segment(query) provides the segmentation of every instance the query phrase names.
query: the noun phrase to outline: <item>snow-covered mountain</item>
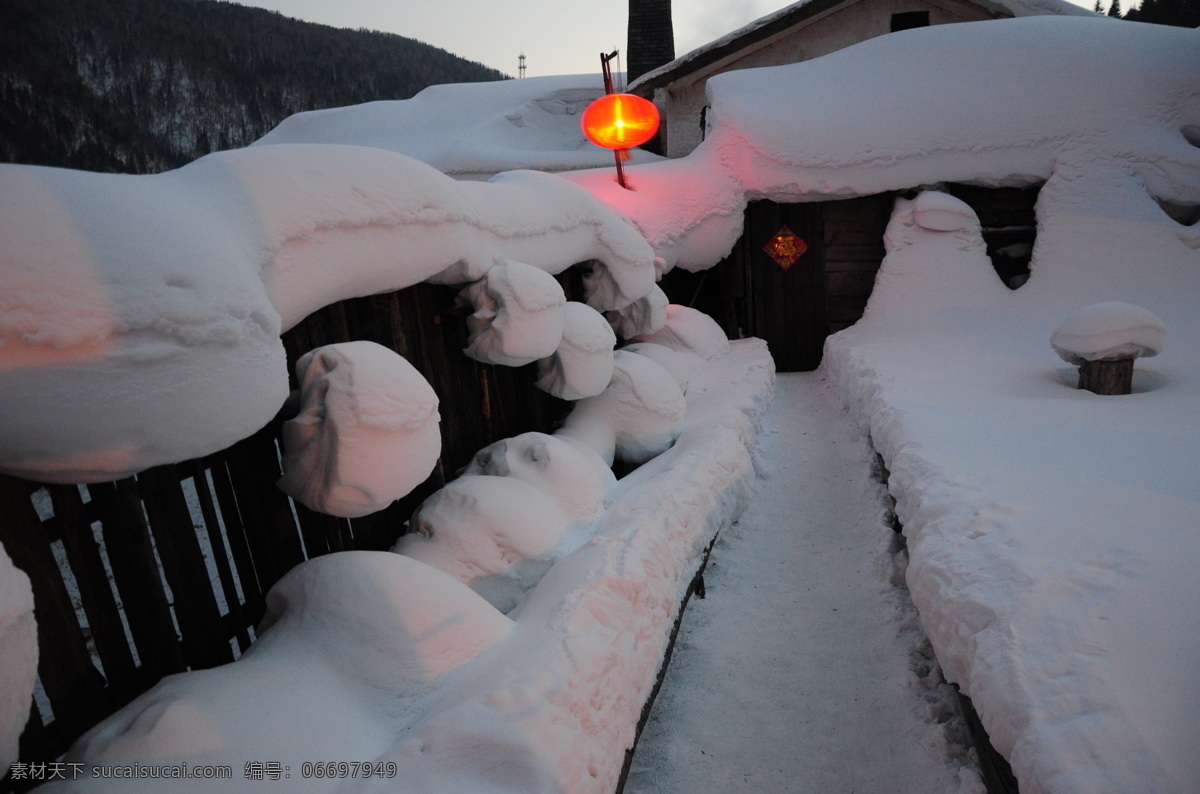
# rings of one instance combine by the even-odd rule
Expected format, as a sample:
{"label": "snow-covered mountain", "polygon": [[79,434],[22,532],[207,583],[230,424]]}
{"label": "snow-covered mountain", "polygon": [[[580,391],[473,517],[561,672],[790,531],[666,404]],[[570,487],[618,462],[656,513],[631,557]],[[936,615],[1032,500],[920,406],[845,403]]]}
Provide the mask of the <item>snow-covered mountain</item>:
{"label": "snow-covered mountain", "polygon": [[208,0],[11,0],[0,7],[0,160],[113,172],[151,173],[177,167],[209,152],[248,145],[293,113],[383,99],[407,99],[428,85],[502,79],[500,72],[406,37],[365,30],[344,30],[290,19],[275,12]]}

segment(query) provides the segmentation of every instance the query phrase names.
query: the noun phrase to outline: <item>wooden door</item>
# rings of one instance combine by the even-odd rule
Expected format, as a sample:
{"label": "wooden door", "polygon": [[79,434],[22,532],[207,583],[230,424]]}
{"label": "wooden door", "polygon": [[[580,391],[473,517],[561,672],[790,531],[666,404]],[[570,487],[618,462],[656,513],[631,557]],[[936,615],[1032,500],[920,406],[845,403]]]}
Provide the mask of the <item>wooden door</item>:
{"label": "wooden door", "polygon": [[[749,334],[766,340],[779,371],[809,371],[819,366],[829,323],[826,310],[826,278],[822,211],[819,204],[780,204],[769,201],[755,201],[747,207],[741,248],[746,270],[746,330]],[[789,265],[773,258],[764,248],[789,230],[808,248]]]}
{"label": "wooden door", "polygon": [[[736,295],[738,330],[767,341],[779,371],[809,371],[819,366],[826,337],[853,324],[861,318],[884,255],[883,237],[894,196],[889,193],[817,203],[779,204],[768,201],[751,202],[746,211],[743,237],[727,262],[742,269],[745,281],[740,297]],[[804,241],[808,249],[787,268],[763,248],[787,229]]]}

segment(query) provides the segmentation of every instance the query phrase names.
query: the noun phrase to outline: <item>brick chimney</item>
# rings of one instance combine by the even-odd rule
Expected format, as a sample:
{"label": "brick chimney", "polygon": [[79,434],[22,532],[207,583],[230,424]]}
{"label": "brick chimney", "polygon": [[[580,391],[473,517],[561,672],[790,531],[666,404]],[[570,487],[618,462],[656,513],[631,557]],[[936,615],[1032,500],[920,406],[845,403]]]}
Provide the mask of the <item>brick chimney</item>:
{"label": "brick chimney", "polygon": [[675,59],[670,0],[629,0],[628,39],[626,53],[627,79],[631,84],[637,77]]}

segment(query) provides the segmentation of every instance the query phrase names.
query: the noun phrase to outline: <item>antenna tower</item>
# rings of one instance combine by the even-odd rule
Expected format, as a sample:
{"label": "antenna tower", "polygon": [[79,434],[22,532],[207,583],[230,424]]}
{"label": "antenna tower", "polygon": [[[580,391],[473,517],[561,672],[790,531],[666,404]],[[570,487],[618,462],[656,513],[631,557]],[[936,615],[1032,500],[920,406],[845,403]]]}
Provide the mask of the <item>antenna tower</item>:
{"label": "antenna tower", "polygon": [[526,57],[524,53],[523,48],[519,56],[519,78],[524,78],[526,70]]}

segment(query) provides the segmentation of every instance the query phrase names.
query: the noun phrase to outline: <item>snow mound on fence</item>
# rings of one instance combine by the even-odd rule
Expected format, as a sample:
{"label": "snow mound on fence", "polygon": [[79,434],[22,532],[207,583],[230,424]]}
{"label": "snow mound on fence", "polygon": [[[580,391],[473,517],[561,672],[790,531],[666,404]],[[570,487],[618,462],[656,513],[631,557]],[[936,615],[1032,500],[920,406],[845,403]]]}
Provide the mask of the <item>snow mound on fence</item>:
{"label": "snow mound on fence", "polygon": [[[67,754],[67,762],[92,765],[165,764],[230,764],[235,778],[215,785],[244,791],[263,782],[243,777],[247,761],[276,762],[289,770],[292,790],[331,790],[339,781],[306,781],[302,765],[322,760],[366,760],[383,751],[439,695],[459,685],[468,666],[511,634],[512,622],[456,580],[431,567],[389,552],[354,551],[327,555],[298,565],[270,590],[259,638],[237,662],[215,668],[169,676],[81,737]],[[44,790],[162,791],[163,781],[93,777],[90,769],[77,779],[47,785]],[[213,780],[172,780],[170,786],[192,791],[213,790]]]}
{"label": "snow mound on fence", "polygon": [[14,566],[5,549],[0,544],[0,768],[7,770],[10,764],[18,760],[18,740],[29,717],[31,701],[37,676],[38,658],[38,642],[33,597],[30,581],[26,574]]}
{"label": "snow mound on fence", "polygon": [[250,435],[276,416],[289,391],[281,333],[321,306],[352,297],[397,290],[421,282],[462,283],[479,279],[500,260],[511,259],[554,274],[582,261],[590,263],[588,300],[599,311],[621,310],[654,290],[654,255],[634,227],[581,188],[552,175],[514,171],[485,183],[457,183],[421,162],[387,151],[349,146],[279,145],[217,153],[166,174],[147,176],[110,175],[0,164],[0,409],[0,471],[46,482],[109,481],[158,464],[204,456]]}
{"label": "snow mound on fence", "polygon": [[[402,554],[340,551],[296,567],[271,590],[259,639],[239,661],[215,669],[170,676],[84,736],[68,753],[67,761],[81,763],[230,764],[237,776],[249,761],[275,760],[290,767],[290,791],[393,791],[401,779],[405,791],[612,792],[644,705],[655,682],[680,602],[709,542],[742,511],[750,495],[754,473],[749,450],[770,396],[775,371],[765,345],[756,339],[736,342],[726,359],[701,365],[683,431],[672,447],[617,483],[608,481],[607,508],[581,505],[570,491],[580,479],[601,478],[596,462],[565,439],[530,434],[480,452],[479,469],[451,483],[467,483],[463,514],[485,540],[524,534],[527,506],[544,513],[555,501],[589,513],[571,549],[533,582],[513,621],[449,575]],[[301,764],[316,759],[359,759],[385,773],[371,778],[301,777]],[[99,780],[87,774],[48,785],[43,791],[159,791],[160,780]],[[207,790],[212,781],[172,781],[182,790]]]}
{"label": "snow mound on fence", "polygon": [[284,423],[281,490],[313,510],[344,517],[357,517],[377,512],[412,491],[432,473],[442,450],[437,395],[417,370],[396,352],[372,342],[358,341],[325,346],[306,353],[295,363],[302,404],[298,415]]}
{"label": "snow mound on fence", "polygon": [[460,292],[460,299],[471,305],[474,311],[467,321],[469,332],[468,345],[464,352],[477,361],[499,365],[517,367],[551,356],[562,340],[564,322],[562,308],[566,301],[562,288],[553,277],[541,270],[516,262],[505,261],[496,264],[480,280],[469,285]]}

